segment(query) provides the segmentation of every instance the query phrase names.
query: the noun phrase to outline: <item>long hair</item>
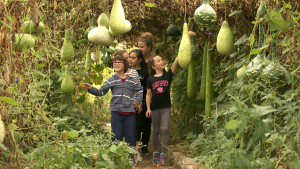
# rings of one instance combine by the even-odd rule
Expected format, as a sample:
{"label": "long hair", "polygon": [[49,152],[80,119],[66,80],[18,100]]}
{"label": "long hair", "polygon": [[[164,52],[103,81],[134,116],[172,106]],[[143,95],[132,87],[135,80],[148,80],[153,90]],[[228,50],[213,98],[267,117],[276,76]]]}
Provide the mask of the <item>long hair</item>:
{"label": "long hair", "polygon": [[132,49],[134,50],[130,51],[129,55],[132,53],[136,53],[139,59],[143,59],[142,60],[140,63],[141,68],[145,68],[147,66],[145,62],[145,59],[144,59],[142,51],[138,49]]}
{"label": "long hair", "polygon": [[129,67],[129,64],[127,59],[121,55],[117,55],[111,60],[114,61],[118,60],[123,61],[124,65],[124,74],[126,72]]}
{"label": "long hair", "polygon": [[140,43],[140,41],[145,43],[148,47],[151,47],[151,52],[153,51],[154,45],[154,36],[149,32],[145,32],[143,33],[142,33],[138,40]]}
{"label": "long hair", "polygon": [[[154,58],[157,57],[157,56],[163,58],[161,56],[157,55],[154,56],[149,58],[148,63],[148,72],[149,76],[154,76],[156,72],[156,71],[151,67],[154,66]],[[165,69],[163,71],[165,74]]]}

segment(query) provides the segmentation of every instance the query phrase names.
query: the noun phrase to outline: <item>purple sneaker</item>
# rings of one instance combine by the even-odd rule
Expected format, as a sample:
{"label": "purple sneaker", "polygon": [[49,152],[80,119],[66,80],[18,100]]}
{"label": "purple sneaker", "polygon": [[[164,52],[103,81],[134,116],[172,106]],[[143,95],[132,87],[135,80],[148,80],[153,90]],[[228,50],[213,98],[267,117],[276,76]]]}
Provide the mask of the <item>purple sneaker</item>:
{"label": "purple sneaker", "polygon": [[159,153],[153,153],[153,162],[155,163],[159,163],[160,162]]}
{"label": "purple sneaker", "polygon": [[165,164],[166,162],[165,154],[160,154],[160,162],[161,164]]}

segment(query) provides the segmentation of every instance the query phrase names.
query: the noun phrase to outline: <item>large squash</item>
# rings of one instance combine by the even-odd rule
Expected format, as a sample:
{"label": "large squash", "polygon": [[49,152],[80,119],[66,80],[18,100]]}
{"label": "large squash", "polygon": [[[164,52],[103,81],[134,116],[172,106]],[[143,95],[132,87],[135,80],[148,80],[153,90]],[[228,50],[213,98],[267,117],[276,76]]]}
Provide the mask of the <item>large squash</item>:
{"label": "large squash", "polygon": [[183,68],[187,68],[189,65],[191,61],[192,57],[191,42],[188,32],[188,28],[187,23],[184,23],[183,28],[183,33],[179,48],[178,55],[178,61],[179,65]]}
{"label": "large squash", "polygon": [[215,25],[217,17],[215,10],[209,5],[209,0],[204,0],[203,4],[195,10],[194,17],[195,22],[201,27],[210,27]]}

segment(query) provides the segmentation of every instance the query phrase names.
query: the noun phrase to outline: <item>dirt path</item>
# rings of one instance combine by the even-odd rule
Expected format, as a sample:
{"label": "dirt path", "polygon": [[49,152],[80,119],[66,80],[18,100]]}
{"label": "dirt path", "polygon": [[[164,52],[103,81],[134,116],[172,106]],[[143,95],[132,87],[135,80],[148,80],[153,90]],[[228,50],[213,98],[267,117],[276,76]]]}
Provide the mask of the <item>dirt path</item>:
{"label": "dirt path", "polygon": [[153,168],[158,169],[170,169],[174,168],[168,163],[163,165],[161,164],[155,164],[152,160],[152,151],[150,154],[146,155],[142,155],[142,161],[138,162],[135,167],[135,169],[155,169]]}

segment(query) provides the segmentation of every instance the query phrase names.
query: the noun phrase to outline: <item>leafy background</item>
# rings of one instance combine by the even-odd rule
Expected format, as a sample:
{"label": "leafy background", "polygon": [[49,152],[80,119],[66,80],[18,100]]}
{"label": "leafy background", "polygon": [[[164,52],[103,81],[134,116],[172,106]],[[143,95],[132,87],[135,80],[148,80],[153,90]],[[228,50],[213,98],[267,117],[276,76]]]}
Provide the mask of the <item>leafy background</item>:
{"label": "leafy background", "polygon": [[[149,31],[155,36],[158,44],[165,36],[165,31],[170,24],[172,16],[176,15],[176,23],[181,29],[185,21],[196,32],[195,45],[202,51],[206,41],[210,42],[210,51],[212,58],[214,98],[211,116],[204,116],[204,103],[199,98],[201,75],[201,54],[197,58],[195,95],[191,98],[186,97],[187,70],[180,68],[173,80],[172,97],[172,107],[171,142],[176,145],[176,149],[180,148],[204,166],[210,168],[299,168],[299,126],[299,42],[299,3],[295,0],[288,1],[266,0],[269,15],[262,21],[264,25],[277,30],[275,37],[266,31],[266,45],[276,42],[277,52],[276,59],[288,72],[287,85],[283,87],[266,85],[260,81],[249,83],[245,80],[237,80],[236,75],[237,69],[250,62],[261,49],[258,48],[258,22],[255,15],[259,4],[258,0],[219,0],[210,1],[211,6],[215,9],[218,18],[216,28],[209,30],[197,27],[192,19],[195,9],[201,5],[203,1],[181,0],[142,1],[124,0],[122,2],[128,20],[132,23],[133,29],[127,34],[118,37],[117,41],[127,49],[136,46],[138,37],[142,32]],[[126,154],[133,151],[122,143],[110,147],[110,136],[104,125],[109,122],[110,114],[108,104],[109,96],[95,98],[90,96],[79,85],[83,82],[89,82],[99,86],[113,71],[101,64],[94,63],[94,69],[88,72],[84,71],[84,56],[87,49],[95,51],[96,47],[84,38],[84,31],[90,26],[92,14],[98,16],[103,12],[109,14],[112,4],[112,0],[93,1],[89,0],[58,1],[54,0],[22,1],[5,0],[1,3],[1,9],[0,58],[0,106],[6,132],[4,144],[1,144],[0,163],[1,168],[24,168],[30,166],[34,168],[49,167],[57,168],[72,167],[97,167],[114,166],[114,168],[129,166]],[[45,32],[34,37],[38,40],[35,48],[21,51],[12,51],[11,46],[11,35],[21,32],[20,27],[23,22],[30,19],[30,15],[35,2],[39,3],[39,16],[45,25]],[[218,30],[225,19],[229,22],[235,38],[235,52],[229,56],[222,57],[218,55],[215,46]],[[72,31],[72,39],[76,54],[72,63],[66,63],[60,60],[60,50],[66,28]],[[63,74],[62,66],[70,64],[73,79],[76,87],[75,95],[66,96],[59,90]],[[168,47],[160,53],[171,63],[178,49],[179,38],[168,37]],[[110,54],[114,52],[115,46],[113,46],[101,52]],[[62,131],[67,131],[67,140],[61,140]],[[93,161],[94,153],[98,158],[97,162]],[[266,51],[271,54],[271,48],[267,46]]]}

